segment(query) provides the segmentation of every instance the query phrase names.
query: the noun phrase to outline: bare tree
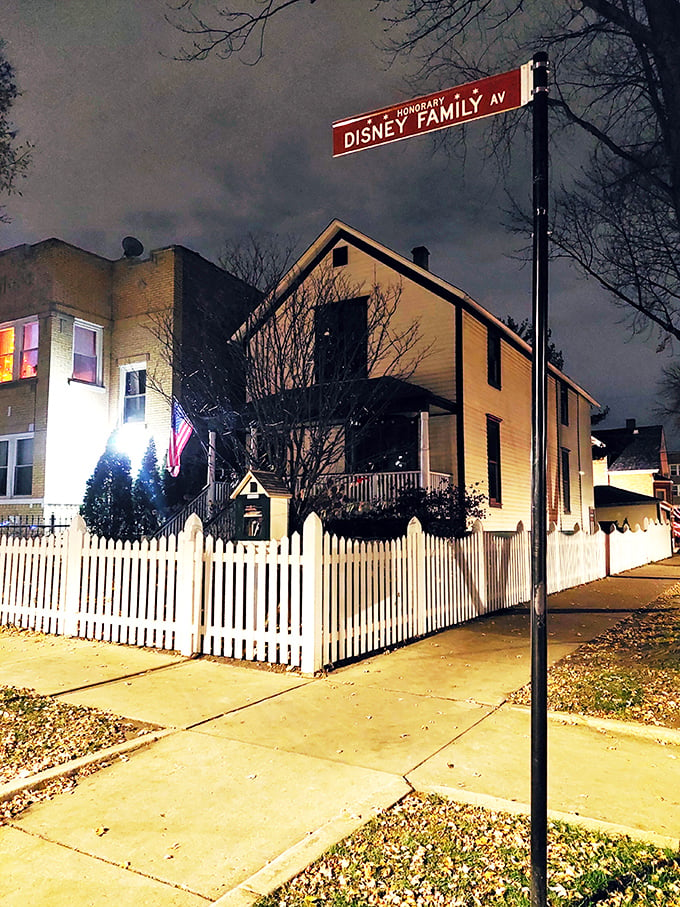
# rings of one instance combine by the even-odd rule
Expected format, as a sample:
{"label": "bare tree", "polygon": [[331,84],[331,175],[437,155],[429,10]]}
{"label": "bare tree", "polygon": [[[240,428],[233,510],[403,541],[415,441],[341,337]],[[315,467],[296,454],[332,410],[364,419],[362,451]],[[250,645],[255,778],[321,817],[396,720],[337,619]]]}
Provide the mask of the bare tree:
{"label": "bare tree", "polygon": [[314,497],[323,493],[325,477],[346,467],[348,450],[357,448],[376,427],[426,353],[416,321],[395,318],[401,294],[401,286],[353,285],[336,269],[320,266],[305,276],[289,266],[293,247],[279,243],[276,237],[263,241],[251,236],[245,243],[229,245],[220,263],[241,281],[245,277],[262,290],[251,289],[251,314],[237,333],[211,298],[195,299],[192,305],[204,327],[185,331],[166,314],[155,316],[151,329],[161,344],[167,362],[172,362],[184,405],[193,421],[216,430],[237,471],[253,468],[269,470],[286,482],[293,496],[290,515],[297,526],[314,506]]}
{"label": "bare tree", "polygon": [[[18,135],[9,118],[11,108],[17,97],[18,92],[13,69],[4,56],[4,44],[0,38],[0,194],[10,194],[18,191],[18,181],[24,175],[29,162],[30,154],[30,148],[29,144],[19,145],[16,140]],[[0,206],[0,222],[6,222],[7,218],[3,206]]]}
{"label": "bare tree", "polygon": [[[662,345],[680,336],[680,18],[680,4],[674,0],[485,0],[367,0],[367,7],[383,10],[388,54],[406,55],[412,60],[414,82],[424,86],[473,79],[520,65],[537,49],[549,49],[554,73],[551,103],[556,121],[568,131],[568,140],[560,144],[581,163],[579,173],[567,180],[567,153],[563,154],[563,185],[559,188],[552,238],[554,254],[568,258],[610,293],[615,303],[623,307],[634,333],[657,328]],[[218,3],[219,17],[204,16],[200,0],[184,0],[174,11],[174,22],[192,41],[184,51],[185,59],[201,59],[214,52],[224,57],[239,56],[252,63],[262,56],[267,27],[302,0],[256,0]],[[509,152],[508,138],[527,117],[497,117],[483,133],[489,153]],[[449,144],[465,142],[465,128],[444,133]]]}
{"label": "bare tree", "polygon": [[[522,339],[531,345],[533,342],[533,325],[529,319],[524,319],[520,324],[511,316],[509,315],[502,321]],[[564,369],[564,355],[562,350],[558,349],[552,338],[552,333],[550,328],[547,333],[547,357],[549,362],[562,372]]]}

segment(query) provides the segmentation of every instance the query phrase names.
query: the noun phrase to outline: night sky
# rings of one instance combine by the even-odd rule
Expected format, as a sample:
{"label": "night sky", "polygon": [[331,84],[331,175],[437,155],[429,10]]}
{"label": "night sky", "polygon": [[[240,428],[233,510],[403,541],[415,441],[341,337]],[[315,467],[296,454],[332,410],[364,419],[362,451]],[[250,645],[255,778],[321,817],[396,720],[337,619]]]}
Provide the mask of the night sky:
{"label": "night sky", "polygon": [[[449,86],[431,83],[415,91],[406,81],[412,70],[407,60],[389,67],[376,45],[383,40],[383,24],[369,0],[342,0],[296,6],[268,29],[263,61],[252,67],[236,59],[183,63],[176,59],[185,38],[164,20],[169,7],[161,0],[4,0],[0,33],[23,95],[12,111],[21,138],[35,144],[32,167],[19,196],[6,201],[11,224],[0,224],[0,248],[57,237],[111,259],[120,257],[122,236],[135,234],[148,250],[177,243],[217,261],[225,241],[264,231],[298,238],[300,251],[336,216],[403,255],[422,243],[431,250],[430,269],[467,292],[496,315],[523,320],[531,311],[531,269],[513,255],[524,243],[504,226],[507,201],[495,165],[481,163],[474,146],[483,137],[486,120],[467,126],[469,149],[466,166],[435,149],[432,138],[420,137],[336,159],[331,158],[331,122]],[[551,324],[555,341],[565,354],[565,371],[612,412],[604,426],[615,427],[634,416],[641,425],[659,421],[657,384],[670,353],[656,353],[657,337],[631,339],[620,312],[598,289],[562,263],[551,269]],[[519,198],[529,199],[532,167],[523,142],[518,139],[512,167],[512,189]],[[556,149],[553,179],[559,181],[572,149]]]}

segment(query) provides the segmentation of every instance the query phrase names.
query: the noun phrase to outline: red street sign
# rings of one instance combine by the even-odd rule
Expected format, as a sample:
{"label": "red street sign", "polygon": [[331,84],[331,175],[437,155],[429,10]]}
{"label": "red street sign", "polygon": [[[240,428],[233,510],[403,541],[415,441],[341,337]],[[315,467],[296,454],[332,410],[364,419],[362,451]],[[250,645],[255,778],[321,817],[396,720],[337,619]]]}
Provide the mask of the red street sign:
{"label": "red street sign", "polygon": [[333,123],[333,157],[339,156],[457,125],[521,107],[531,100],[531,62],[514,70],[434,93]]}

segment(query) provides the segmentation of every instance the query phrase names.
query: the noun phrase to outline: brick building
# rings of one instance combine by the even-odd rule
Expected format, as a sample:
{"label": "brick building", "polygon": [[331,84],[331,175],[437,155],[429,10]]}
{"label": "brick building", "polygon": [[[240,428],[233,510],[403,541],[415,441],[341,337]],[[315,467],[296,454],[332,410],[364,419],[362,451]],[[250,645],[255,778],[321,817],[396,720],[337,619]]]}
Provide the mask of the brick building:
{"label": "brick building", "polygon": [[[113,430],[126,452],[141,453],[153,436],[160,461],[167,447],[170,421],[169,395],[180,396],[179,379],[151,328],[154,320],[164,319],[180,339],[200,329],[203,301],[224,308],[236,328],[244,313],[244,286],[220,268],[180,245],[151,251],[147,258],[132,254],[112,261],[55,238],[32,245],[23,245],[0,252],[0,522],[12,516],[29,516],[37,523],[54,515],[58,522],[69,519],[82,500],[86,483]],[[154,390],[148,378],[158,383],[164,393]]]}

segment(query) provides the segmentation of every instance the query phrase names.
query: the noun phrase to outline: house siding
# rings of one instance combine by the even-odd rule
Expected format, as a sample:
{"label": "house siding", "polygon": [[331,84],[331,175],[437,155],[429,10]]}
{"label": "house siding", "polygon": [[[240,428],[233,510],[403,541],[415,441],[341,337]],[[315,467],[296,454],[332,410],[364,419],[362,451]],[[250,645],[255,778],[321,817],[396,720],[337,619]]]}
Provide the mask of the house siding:
{"label": "house siding", "polygon": [[[445,413],[430,406],[430,470],[451,474],[457,483],[460,461],[466,486],[476,485],[488,497],[487,419],[491,417],[500,423],[502,501],[499,506],[489,507],[485,527],[494,530],[514,530],[519,521],[529,524],[531,505],[531,355],[523,344],[465,294],[336,221],[298,262],[302,275],[309,275],[316,268],[332,268],[332,249],[346,244],[349,258],[339,269],[360,296],[374,286],[400,287],[400,298],[392,323],[394,330],[402,330],[417,319],[421,336],[421,351],[428,351],[407,380],[457,404],[458,414]],[[564,529],[572,529],[577,523],[587,529],[594,504],[590,436],[590,400],[576,389],[569,379],[550,373],[548,385],[548,519]],[[489,326],[500,334],[501,362],[501,385],[498,389],[488,384],[487,341]],[[564,380],[569,388],[569,424],[563,426],[559,419],[560,388]],[[568,451],[570,512],[564,513],[562,464],[566,457],[563,451]],[[455,324],[461,324],[459,338]],[[457,387],[457,374],[462,387]]]}

